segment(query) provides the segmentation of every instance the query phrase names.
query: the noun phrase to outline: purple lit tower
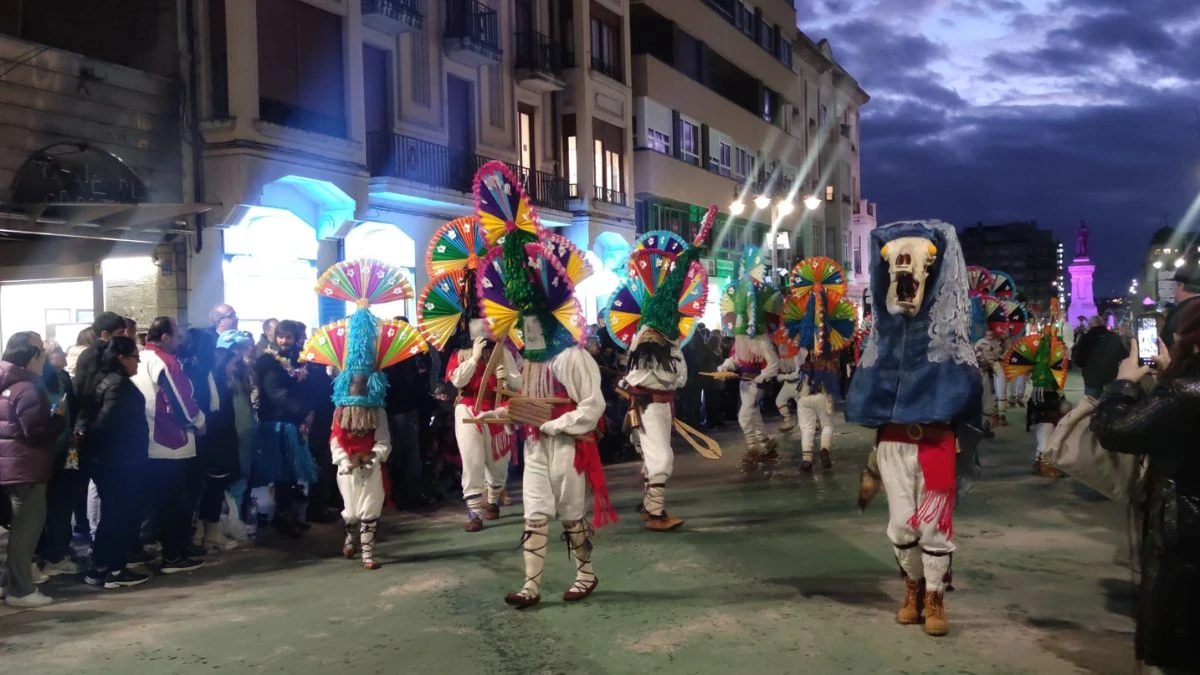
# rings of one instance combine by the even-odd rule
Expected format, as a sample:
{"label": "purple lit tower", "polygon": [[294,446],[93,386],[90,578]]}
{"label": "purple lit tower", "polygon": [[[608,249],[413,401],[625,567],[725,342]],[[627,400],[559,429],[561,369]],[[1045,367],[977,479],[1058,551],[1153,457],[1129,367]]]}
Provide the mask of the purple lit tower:
{"label": "purple lit tower", "polygon": [[1076,236],[1076,247],[1075,256],[1068,268],[1071,279],[1071,292],[1070,299],[1066,314],[1067,323],[1074,325],[1079,315],[1088,318],[1098,315],[1094,300],[1093,277],[1095,268],[1088,256],[1088,247],[1089,231],[1085,223],[1081,220]]}

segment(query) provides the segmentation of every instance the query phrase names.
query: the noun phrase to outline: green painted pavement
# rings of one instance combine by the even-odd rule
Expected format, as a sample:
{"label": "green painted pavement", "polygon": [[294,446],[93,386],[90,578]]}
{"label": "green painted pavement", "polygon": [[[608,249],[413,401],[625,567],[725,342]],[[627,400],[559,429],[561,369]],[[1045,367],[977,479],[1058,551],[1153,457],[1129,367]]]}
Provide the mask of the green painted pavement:
{"label": "green painted pavement", "polygon": [[892,620],[904,590],[885,537],[886,507],[882,494],[861,516],[854,507],[858,471],[870,445],[866,430],[842,427],[835,439],[835,471],[806,477],[789,455],[772,474],[742,474],[738,434],[718,434],[726,459],[713,463],[681,448],[667,506],[689,522],[676,533],[647,533],[633,511],[641,490],[637,465],[610,467],[608,474],[623,522],[602,532],[594,544],[599,590],[582,604],[565,605],[559,597],[574,575],[565,546],[552,535],[541,605],[521,613],[504,606],[503,597],[524,579],[517,545],[522,527],[515,506],[479,534],[465,534],[455,508],[424,515],[388,515],[382,534],[383,569],[371,573],[337,557],[339,529],[319,526],[301,543],[285,542],[217,557],[208,568],[186,575],[156,578],[139,588],[103,593],[71,581],[54,580],[44,590],[64,601],[49,609],[0,614],[0,672],[105,673],[455,673],[1128,673],[1132,668],[1130,589],[1124,508],[1071,483],[1029,476],[1033,442],[1016,412],[1011,426],[983,446],[984,478],[956,512],[956,591],[947,596],[952,635],[936,640]]}

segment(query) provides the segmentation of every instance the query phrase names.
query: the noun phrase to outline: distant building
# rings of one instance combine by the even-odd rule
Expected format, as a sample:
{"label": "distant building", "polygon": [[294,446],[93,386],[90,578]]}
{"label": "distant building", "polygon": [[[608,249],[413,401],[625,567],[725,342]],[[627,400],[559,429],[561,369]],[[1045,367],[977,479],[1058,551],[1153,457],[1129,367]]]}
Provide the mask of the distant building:
{"label": "distant building", "polygon": [[978,225],[966,228],[959,237],[966,263],[1008,273],[1016,283],[1019,292],[1032,304],[1047,307],[1051,297],[1058,297],[1063,283],[1063,270],[1059,252],[1062,248],[1050,230],[1039,228],[1035,222],[1016,222],[1000,225]]}
{"label": "distant building", "polygon": [[1138,286],[1131,285],[1131,292],[1135,290],[1140,298],[1149,298],[1156,303],[1173,303],[1175,299],[1175,285],[1173,279],[1177,269],[1186,266],[1194,267],[1200,264],[1200,235],[1194,232],[1178,232],[1170,227],[1162,227],[1153,234],[1146,253],[1145,267]]}

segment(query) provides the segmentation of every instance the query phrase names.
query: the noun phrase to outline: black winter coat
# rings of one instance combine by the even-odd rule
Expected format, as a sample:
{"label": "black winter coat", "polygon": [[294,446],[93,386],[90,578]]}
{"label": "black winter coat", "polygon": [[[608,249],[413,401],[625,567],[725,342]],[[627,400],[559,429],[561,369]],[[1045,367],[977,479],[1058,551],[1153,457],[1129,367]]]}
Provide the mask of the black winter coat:
{"label": "black winter coat", "polygon": [[83,449],[84,458],[95,467],[125,467],[142,465],[149,460],[149,427],[146,412],[146,399],[129,377],[110,372],[100,380],[90,396],[97,403],[98,409],[89,426]]}
{"label": "black winter coat", "polygon": [[1072,350],[1071,361],[1082,369],[1085,386],[1099,388],[1107,385],[1115,379],[1120,362],[1128,356],[1129,346],[1121,336],[1103,327],[1096,327],[1088,330]]}
{"label": "black winter coat", "polygon": [[1200,595],[1200,444],[1200,377],[1180,377],[1145,394],[1136,383],[1120,380],[1107,387],[1089,424],[1103,447],[1111,451],[1148,456],[1144,501],[1145,514],[1140,546],[1142,577],[1137,601],[1135,647],[1138,658],[1153,666],[1200,673],[1200,612],[1195,601]]}

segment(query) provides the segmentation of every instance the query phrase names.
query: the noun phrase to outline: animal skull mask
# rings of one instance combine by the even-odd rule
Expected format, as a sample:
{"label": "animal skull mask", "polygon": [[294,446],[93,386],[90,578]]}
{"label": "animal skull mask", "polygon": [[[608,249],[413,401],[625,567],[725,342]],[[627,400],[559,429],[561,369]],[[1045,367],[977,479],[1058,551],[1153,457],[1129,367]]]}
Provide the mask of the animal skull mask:
{"label": "animal skull mask", "polygon": [[937,259],[938,251],[934,243],[923,237],[910,236],[895,239],[883,246],[881,256],[888,263],[890,278],[886,300],[886,306],[889,313],[910,318],[916,316],[922,305],[930,270]]}

